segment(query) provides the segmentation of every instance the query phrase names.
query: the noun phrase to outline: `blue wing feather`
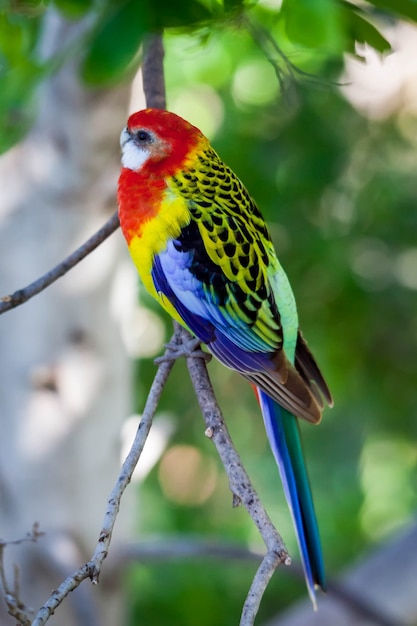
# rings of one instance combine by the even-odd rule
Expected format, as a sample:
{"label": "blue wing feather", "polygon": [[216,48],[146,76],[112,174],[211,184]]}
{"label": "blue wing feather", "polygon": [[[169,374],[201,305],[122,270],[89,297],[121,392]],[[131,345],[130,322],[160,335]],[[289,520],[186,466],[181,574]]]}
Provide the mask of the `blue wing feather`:
{"label": "blue wing feather", "polygon": [[210,343],[214,337],[214,326],[205,318],[195,313],[191,312],[183,301],[179,299],[172,288],[162,267],[160,255],[155,256],[152,271],[152,276],[156,290],[167,298],[174,307],[185,324],[203,343]]}
{"label": "blue wing feather", "polygon": [[[152,271],[152,276],[156,290],[168,298],[188,327],[205,343],[209,341],[208,337],[212,337],[212,330],[217,329],[216,336],[223,335],[223,341],[242,351],[241,357],[248,353],[258,354],[261,361],[255,369],[267,366],[268,359],[263,357],[274,353],[276,348],[267,343],[250,325],[236,315],[232,315],[218,300],[215,293],[195,277],[190,268],[193,262],[192,252],[178,252],[174,241],[170,241],[164,251],[155,256]],[[235,364],[230,366],[236,368]]]}

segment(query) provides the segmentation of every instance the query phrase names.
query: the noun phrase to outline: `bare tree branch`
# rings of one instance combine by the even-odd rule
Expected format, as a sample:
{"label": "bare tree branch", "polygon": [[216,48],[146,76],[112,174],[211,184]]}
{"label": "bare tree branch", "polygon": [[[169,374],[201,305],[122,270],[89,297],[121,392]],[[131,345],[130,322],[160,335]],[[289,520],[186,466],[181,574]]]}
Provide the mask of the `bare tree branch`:
{"label": "bare tree branch", "polygon": [[144,44],[144,58],[142,68],[143,81],[146,99],[146,105],[151,108],[166,109],[165,79],[164,81],[163,63],[164,53],[162,34],[153,34],[148,36]]}
{"label": "bare tree branch", "polygon": [[59,278],[65,274],[95,249],[119,227],[119,219],[116,211],[112,216],[98,231],[76,250],[51,270],[27,286],[14,292],[13,294],[0,297],[0,314],[4,313],[24,303],[48,287]]}
{"label": "bare tree branch", "polygon": [[[240,622],[240,626],[250,626],[254,623],[262,597],[271,577],[276,569],[281,563],[290,564],[291,561],[284,543],[278,532],[272,523],[257,494],[234,446],[213,391],[204,360],[191,356],[186,359],[190,375],[206,425],[206,434],[213,442],[221,459],[229,480],[229,485],[233,495],[234,504],[243,504],[257,527],[267,547],[267,553],[262,561],[254,578],[244,605]],[[184,343],[190,339],[189,333],[183,329],[179,329]]]}

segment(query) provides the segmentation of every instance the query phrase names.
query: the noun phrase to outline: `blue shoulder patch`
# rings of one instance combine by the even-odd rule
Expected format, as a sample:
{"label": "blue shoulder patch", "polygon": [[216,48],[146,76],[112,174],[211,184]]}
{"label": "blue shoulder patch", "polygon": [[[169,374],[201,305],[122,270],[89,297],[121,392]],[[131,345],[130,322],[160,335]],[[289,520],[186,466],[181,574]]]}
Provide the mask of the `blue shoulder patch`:
{"label": "blue shoulder patch", "polygon": [[214,327],[208,320],[190,311],[175,294],[168,281],[162,267],[160,256],[155,256],[152,271],[152,277],[156,290],[164,295],[172,304],[187,327],[204,343],[209,344],[214,338]]}

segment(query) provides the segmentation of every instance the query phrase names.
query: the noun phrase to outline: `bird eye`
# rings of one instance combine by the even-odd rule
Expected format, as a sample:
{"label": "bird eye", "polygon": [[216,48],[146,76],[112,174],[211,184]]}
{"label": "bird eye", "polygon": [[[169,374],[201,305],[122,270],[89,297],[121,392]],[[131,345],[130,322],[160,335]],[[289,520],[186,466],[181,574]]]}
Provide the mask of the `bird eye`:
{"label": "bird eye", "polygon": [[151,143],[152,141],[152,137],[149,132],[146,131],[142,129],[142,130],[137,131],[135,135],[136,140],[140,143]]}

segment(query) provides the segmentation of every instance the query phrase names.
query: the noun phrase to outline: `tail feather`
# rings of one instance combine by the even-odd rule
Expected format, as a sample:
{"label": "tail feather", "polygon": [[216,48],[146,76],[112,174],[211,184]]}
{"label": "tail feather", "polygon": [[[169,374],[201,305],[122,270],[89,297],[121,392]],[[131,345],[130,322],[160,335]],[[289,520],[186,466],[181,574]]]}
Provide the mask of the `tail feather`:
{"label": "tail feather", "polygon": [[323,559],[318,528],[302,446],[300,431],[297,419],[285,409],[281,407],[264,392],[258,388],[258,397],[261,408],[270,445],[279,468],[285,494],[292,517],[295,529],[308,590],[314,606],[316,607],[315,587],[325,588],[325,579]]}

